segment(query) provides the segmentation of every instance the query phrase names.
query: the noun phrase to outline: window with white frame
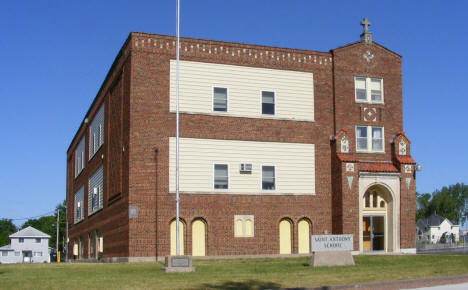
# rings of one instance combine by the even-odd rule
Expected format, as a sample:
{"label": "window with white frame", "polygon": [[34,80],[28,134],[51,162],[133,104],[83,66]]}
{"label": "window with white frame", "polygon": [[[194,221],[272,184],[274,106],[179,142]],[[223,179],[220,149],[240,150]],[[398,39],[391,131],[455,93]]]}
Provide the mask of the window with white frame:
{"label": "window with white frame", "polygon": [[235,215],[234,218],[234,236],[237,237],[254,237],[254,216],[252,215]]}
{"label": "window with white frame", "polygon": [[42,242],[41,241],[41,239],[39,238],[35,238],[35,242],[38,243]]}
{"label": "window with white frame", "polygon": [[88,204],[88,215],[92,214],[103,207],[103,166],[101,165],[96,171],[89,179]]}
{"label": "window with white frame", "polygon": [[227,88],[215,87],[213,89],[213,111],[227,112],[228,104],[227,105],[228,100],[227,93]]}
{"label": "window with white frame", "polygon": [[24,238],[19,238],[19,243],[24,243]]}
{"label": "window with white frame", "polygon": [[20,256],[20,252],[18,251],[16,251],[15,254],[15,256]]}
{"label": "window with white frame", "polygon": [[78,144],[78,145],[75,151],[75,177],[77,177],[83,169],[85,165],[85,137],[83,136]]}
{"label": "window with white frame", "polygon": [[104,142],[104,105],[103,103],[95,115],[91,124],[89,128],[89,159],[91,159],[102,145]]}
{"label": "window with white frame", "polygon": [[214,189],[228,189],[229,178],[228,169],[228,165],[226,164],[215,164],[214,167]]}
{"label": "window with white frame", "polygon": [[265,190],[275,190],[275,167],[273,166],[262,166],[262,189]]}
{"label": "window with white frame", "polygon": [[383,103],[383,80],[379,78],[375,78],[355,77],[355,100],[358,102],[379,103]]}
{"label": "window with white frame", "polygon": [[2,256],[8,256],[8,251],[2,251]]}
{"label": "window with white frame", "polygon": [[384,134],[383,127],[367,126],[356,126],[356,147],[357,151],[366,152],[383,152],[384,150],[383,138]]}
{"label": "window with white frame", "polygon": [[84,209],[83,211],[84,199],[84,186],[80,186],[82,187],[75,193],[74,208],[75,209],[74,212],[74,222],[76,223],[82,220],[83,220],[84,216],[83,217]]}
{"label": "window with white frame", "polygon": [[41,257],[43,253],[41,252],[34,252],[34,256],[39,257]]}
{"label": "window with white frame", "polygon": [[262,91],[262,114],[266,114],[273,115],[275,114],[275,93],[270,91]]}

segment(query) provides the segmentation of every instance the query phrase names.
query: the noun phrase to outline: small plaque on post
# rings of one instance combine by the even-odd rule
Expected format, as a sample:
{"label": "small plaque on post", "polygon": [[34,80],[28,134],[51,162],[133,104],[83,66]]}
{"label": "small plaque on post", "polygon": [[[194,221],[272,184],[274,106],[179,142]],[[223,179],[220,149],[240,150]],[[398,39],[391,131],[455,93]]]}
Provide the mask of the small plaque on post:
{"label": "small plaque on post", "polygon": [[347,234],[343,235],[311,235],[311,250],[313,254],[311,260],[310,266],[338,266],[353,265],[355,264],[351,252],[353,249],[353,235]]}

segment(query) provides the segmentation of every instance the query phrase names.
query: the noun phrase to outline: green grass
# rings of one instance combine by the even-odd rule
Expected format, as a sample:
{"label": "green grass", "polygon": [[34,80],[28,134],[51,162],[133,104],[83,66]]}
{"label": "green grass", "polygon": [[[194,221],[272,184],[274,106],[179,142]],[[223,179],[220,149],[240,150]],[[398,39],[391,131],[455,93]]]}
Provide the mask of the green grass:
{"label": "green grass", "polygon": [[459,255],[417,256],[364,256],[355,256],[356,266],[316,268],[308,267],[309,258],[259,259],[213,260],[194,260],[196,271],[191,273],[164,273],[162,269],[163,265],[159,263],[112,263],[31,264],[0,265],[0,289],[93,289],[97,288],[130,289],[253,289],[285,287],[297,287],[333,285],[409,279],[416,278],[446,276],[468,274],[468,256]]}

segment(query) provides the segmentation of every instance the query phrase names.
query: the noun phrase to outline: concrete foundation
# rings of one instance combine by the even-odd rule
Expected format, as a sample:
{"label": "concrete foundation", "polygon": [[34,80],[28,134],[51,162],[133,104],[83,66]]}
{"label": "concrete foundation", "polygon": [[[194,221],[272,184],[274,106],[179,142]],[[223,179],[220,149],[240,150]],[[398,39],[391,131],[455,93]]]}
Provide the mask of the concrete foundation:
{"label": "concrete foundation", "polygon": [[310,266],[318,267],[323,266],[344,266],[355,265],[353,257],[351,251],[326,251],[322,252],[314,252],[311,258]]}

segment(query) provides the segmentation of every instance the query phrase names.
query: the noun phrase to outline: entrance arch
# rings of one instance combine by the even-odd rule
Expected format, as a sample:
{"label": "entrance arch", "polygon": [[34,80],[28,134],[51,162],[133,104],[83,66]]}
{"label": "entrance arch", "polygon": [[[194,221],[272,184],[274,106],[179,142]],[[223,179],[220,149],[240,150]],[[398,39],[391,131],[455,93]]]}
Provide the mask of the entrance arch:
{"label": "entrance arch", "polygon": [[196,219],[192,224],[192,256],[205,256],[206,242],[206,226],[205,222],[201,219]]}
{"label": "entrance arch", "polygon": [[280,254],[291,254],[291,230],[292,226],[290,221],[286,219],[284,219],[280,221],[279,226],[279,234],[280,250]]}
{"label": "entrance arch", "polygon": [[366,252],[373,251],[382,251],[386,252],[393,251],[393,199],[391,194],[388,189],[381,185],[373,185],[367,189],[362,197],[361,206],[361,222],[362,226],[361,231],[361,239],[362,251]]}

